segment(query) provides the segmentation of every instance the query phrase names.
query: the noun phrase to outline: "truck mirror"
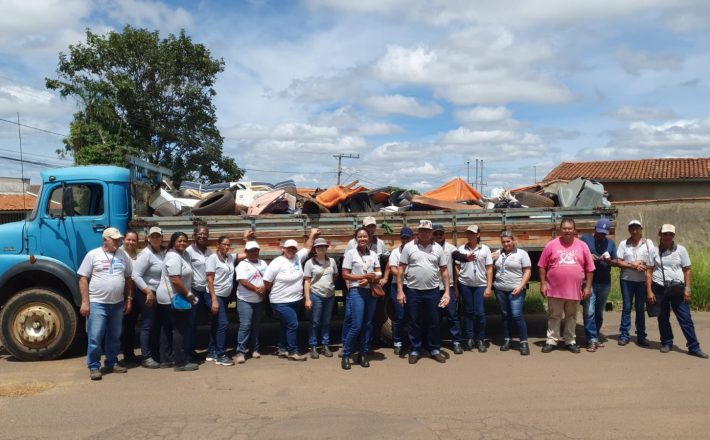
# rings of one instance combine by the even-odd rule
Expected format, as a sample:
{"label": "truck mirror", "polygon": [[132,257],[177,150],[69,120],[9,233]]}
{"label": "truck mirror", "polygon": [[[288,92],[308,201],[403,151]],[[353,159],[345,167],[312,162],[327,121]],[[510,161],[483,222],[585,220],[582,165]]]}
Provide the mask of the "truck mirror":
{"label": "truck mirror", "polygon": [[62,197],[62,216],[74,216],[74,197],[72,188],[68,186],[63,186]]}

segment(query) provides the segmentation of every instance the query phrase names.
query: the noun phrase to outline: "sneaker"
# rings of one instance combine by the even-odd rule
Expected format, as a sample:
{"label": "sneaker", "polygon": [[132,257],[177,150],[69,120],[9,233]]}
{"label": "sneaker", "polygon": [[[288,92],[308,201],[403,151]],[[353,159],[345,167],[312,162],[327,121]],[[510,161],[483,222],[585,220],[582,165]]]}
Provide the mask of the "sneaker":
{"label": "sneaker", "polygon": [[289,355],[287,351],[285,350],[279,349],[277,353],[277,356],[280,358],[287,358]]}
{"label": "sneaker", "polygon": [[98,369],[91,369],[90,372],[90,380],[94,381],[101,380],[102,378],[102,374],[100,370]]}
{"label": "sneaker", "polygon": [[[243,353],[238,353],[236,357],[236,362],[237,364],[241,364],[245,363],[245,357]],[[257,352],[255,352],[255,354],[260,354]],[[251,356],[254,357],[254,355]]]}
{"label": "sneaker", "polygon": [[467,351],[472,351],[474,347],[474,340],[472,339],[468,339],[465,344],[463,348]]}
{"label": "sneaker", "polygon": [[553,351],[556,347],[555,345],[546,343],[543,347],[541,351],[543,352],[541,353],[549,353]]}
{"label": "sneaker", "polygon": [[293,361],[306,361],[308,356],[299,354],[297,352],[295,353],[288,354],[288,360]]}
{"label": "sneaker", "polygon": [[649,347],[650,345],[648,339],[644,338],[638,338],[636,343],[637,343],[638,346],[643,347]]}
{"label": "sneaker", "polygon": [[667,345],[662,345],[660,349],[660,352],[663,353],[668,353],[671,351],[672,347],[673,346]]}
{"label": "sneaker", "polygon": [[157,362],[152,358],[146,358],[141,362],[141,366],[144,368],[151,369],[156,369],[160,368],[160,364]]}
{"label": "sneaker", "polygon": [[529,346],[527,341],[524,341],[520,343],[520,354],[524,356],[529,355],[530,353]]}
{"label": "sneaker", "polygon": [[251,356],[253,359],[257,359],[261,358],[261,356],[260,352],[254,350]]}
{"label": "sneaker", "polygon": [[402,353],[402,346],[394,346],[394,350],[393,348],[394,354],[396,356],[400,356]]}
{"label": "sneaker", "polygon": [[213,362],[217,360],[218,358],[217,354],[213,352],[208,352],[205,359],[208,362]]}
{"label": "sneaker", "polygon": [[500,351],[509,351],[511,348],[511,341],[512,340],[506,339],[502,345],[500,347]]}
{"label": "sneaker", "polygon": [[454,343],[453,348],[453,350],[454,354],[458,355],[463,354],[463,349],[460,343]]}
{"label": "sneaker", "polygon": [[487,349],[485,341],[481,340],[479,340],[476,344],[476,345],[478,352],[483,353],[487,352]]}
{"label": "sneaker", "polygon": [[618,341],[618,345],[623,346],[627,345],[629,343],[629,339],[624,338],[620,338]]}
{"label": "sneaker", "polygon": [[324,345],[322,348],[322,354],[326,357],[333,357],[333,353],[327,345]]}
{"label": "sneaker", "polygon": [[188,363],[183,365],[174,367],[174,371],[178,372],[187,371],[194,371],[199,369],[199,365],[195,363]]}
{"label": "sneaker", "polygon": [[309,351],[309,356],[313,359],[319,359],[319,355],[318,351],[316,347],[311,347]]}
{"label": "sneaker", "polygon": [[419,355],[417,354],[410,353],[408,357],[408,363],[412,365],[417,363],[419,359]]}
{"label": "sneaker", "polygon": [[118,364],[115,364],[111,366],[105,366],[105,367],[101,369],[103,374],[114,373],[122,374],[127,372],[127,368]]}
{"label": "sneaker", "polygon": [[431,355],[431,358],[440,363],[445,363],[446,361],[446,357],[440,352],[435,353],[437,354]]}
{"label": "sneaker", "polygon": [[220,357],[219,355],[215,361],[216,366],[217,365],[226,366],[233,366],[234,362],[231,358],[226,355],[221,355]]}
{"label": "sneaker", "polygon": [[693,351],[688,351],[688,354],[692,356],[698,357],[704,359],[708,359],[709,355],[705,353],[700,350],[697,350]]}
{"label": "sneaker", "polygon": [[161,362],[159,365],[160,369],[174,368],[174,363],[172,362]]}
{"label": "sneaker", "polygon": [[576,354],[580,353],[580,349],[578,345],[575,343],[571,343],[573,344],[567,344],[565,348],[569,351]]}

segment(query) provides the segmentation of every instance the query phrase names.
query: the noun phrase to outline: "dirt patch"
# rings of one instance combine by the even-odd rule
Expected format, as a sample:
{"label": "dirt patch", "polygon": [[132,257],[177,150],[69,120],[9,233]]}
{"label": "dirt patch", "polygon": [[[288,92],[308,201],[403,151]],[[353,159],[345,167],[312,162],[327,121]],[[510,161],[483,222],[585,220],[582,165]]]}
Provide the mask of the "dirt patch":
{"label": "dirt patch", "polygon": [[6,384],[0,384],[0,397],[23,397],[38,394],[54,388],[55,384],[48,382],[34,382],[32,383]]}

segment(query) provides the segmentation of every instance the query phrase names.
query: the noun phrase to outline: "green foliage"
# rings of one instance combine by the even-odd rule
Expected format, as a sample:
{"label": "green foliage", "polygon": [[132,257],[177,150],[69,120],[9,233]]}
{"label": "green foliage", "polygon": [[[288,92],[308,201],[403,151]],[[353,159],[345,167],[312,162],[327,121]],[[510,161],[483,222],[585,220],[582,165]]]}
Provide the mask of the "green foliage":
{"label": "green foliage", "polygon": [[46,78],[46,88],[58,91],[62,97],[73,97],[79,104],[80,110],[76,113],[70,127],[70,136],[64,140],[65,148],[60,154],[73,153],[77,164],[108,163],[125,166],[125,157],[130,154],[171,169],[176,183],[186,179],[208,182],[238,180],[243,173],[234,160],[222,155],[223,140],[216,126],[215,110],[212,100],[216,93],[213,88],[216,75],[224,69],[224,60],[212,58],[208,49],[203,44],[194,44],[184,31],[161,40],[158,32],[126,26],[122,32],[110,32],[105,35],[98,35],[86,30],[86,44],[70,45],[68,53],[60,53],[56,79]]}

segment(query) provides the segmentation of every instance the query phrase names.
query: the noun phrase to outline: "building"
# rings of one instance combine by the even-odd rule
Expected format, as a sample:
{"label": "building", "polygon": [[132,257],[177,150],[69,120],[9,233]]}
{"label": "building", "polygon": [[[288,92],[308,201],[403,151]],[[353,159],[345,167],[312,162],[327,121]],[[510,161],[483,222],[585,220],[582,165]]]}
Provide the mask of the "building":
{"label": "building", "polygon": [[580,162],[563,162],[543,178],[544,182],[562,179],[570,180],[580,177],[598,181],[602,183],[610,201],[615,202],[629,201],[687,199],[710,197],[710,158],[671,158],[667,159],[656,159]]}
{"label": "building", "polygon": [[23,220],[27,217],[34,207],[36,196],[30,193],[30,183],[29,179],[14,178],[8,177],[0,177],[0,224]]}

